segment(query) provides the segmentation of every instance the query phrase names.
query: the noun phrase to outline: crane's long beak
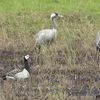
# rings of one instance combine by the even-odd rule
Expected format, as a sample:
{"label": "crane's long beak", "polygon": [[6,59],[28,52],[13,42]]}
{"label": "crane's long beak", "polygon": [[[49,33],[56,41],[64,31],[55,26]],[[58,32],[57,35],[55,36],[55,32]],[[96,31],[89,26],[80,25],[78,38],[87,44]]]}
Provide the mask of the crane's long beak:
{"label": "crane's long beak", "polygon": [[58,17],[62,17],[64,16],[58,15]]}

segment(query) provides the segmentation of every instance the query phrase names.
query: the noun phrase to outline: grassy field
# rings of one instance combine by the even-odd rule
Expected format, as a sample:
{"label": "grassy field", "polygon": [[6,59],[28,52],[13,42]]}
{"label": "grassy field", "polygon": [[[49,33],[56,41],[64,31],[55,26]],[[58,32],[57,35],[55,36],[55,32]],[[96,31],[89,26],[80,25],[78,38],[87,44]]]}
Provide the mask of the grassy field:
{"label": "grassy field", "polygon": [[[0,100],[58,100],[99,100],[100,92],[100,52],[96,50],[96,37],[98,32],[100,28],[100,2],[96,0],[0,0]],[[52,29],[53,27],[52,23],[50,19],[50,15],[54,12],[58,12],[57,13],[64,16],[63,18],[57,18],[55,19],[57,26],[57,41],[48,47],[42,47],[40,54],[37,54],[34,49],[35,46],[34,37],[40,30],[47,29]],[[33,57],[29,59],[29,63],[31,70],[31,75],[28,80],[20,81],[14,81],[8,80],[3,82],[1,77],[5,73],[18,67],[22,67],[24,62],[22,56],[26,55],[27,53]],[[44,48],[44,53],[43,51]]]}
{"label": "grassy field", "polygon": [[22,12],[20,11],[25,12],[29,12],[33,11],[31,12],[42,13],[46,13],[46,14],[51,12],[51,13],[55,11],[60,13],[73,12],[78,12],[80,11],[86,13],[86,12],[91,13],[99,14],[100,12],[100,3],[99,1],[91,0],[51,0],[53,1],[49,0],[48,1],[46,0],[37,0],[39,1],[33,0],[20,0],[14,1],[16,0],[9,0],[11,1],[7,0],[3,1],[1,0],[0,3],[0,11],[3,12],[1,11],[8,13],[6,12],[10,13],[9,12],[15,13],[13,12]]}

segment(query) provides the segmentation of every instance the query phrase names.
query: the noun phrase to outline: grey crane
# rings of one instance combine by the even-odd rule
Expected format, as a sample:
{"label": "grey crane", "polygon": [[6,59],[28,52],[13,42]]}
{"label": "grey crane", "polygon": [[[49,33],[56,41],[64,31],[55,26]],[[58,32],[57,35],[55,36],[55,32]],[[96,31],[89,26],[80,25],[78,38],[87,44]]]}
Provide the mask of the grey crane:
{"label": "grey crane", "polygon": [[19,79],[17,80],[24,79],[25,79],[29,77],[30,73],[30,68],[28,64],[29,55],[25,55],[27,56],[24,56],[24,67],[20,67],[9,72],[2,76],[3,80],[5,80],[9,78],[10,79],[16,80]]}
{"label": "grey crane", "polygon": [[96,47],[96,49],[100,51],[100,29],[97,35]]}
{"label": "grey crane", "polygon": [[50,17],[52,21],[53,25],[53,29],[52,30],[50,29],[43,30],[39,32],[35,35],[35,47],[39,47],[40,50],[41,44],[46,44],[50,43],[51,44],[55,39],[56,41],[57,33],[57,29],[56,24],[54,20],[54,18],[59,17],[64,17],[60,15],[59,15],[56,13],[52,13]]}

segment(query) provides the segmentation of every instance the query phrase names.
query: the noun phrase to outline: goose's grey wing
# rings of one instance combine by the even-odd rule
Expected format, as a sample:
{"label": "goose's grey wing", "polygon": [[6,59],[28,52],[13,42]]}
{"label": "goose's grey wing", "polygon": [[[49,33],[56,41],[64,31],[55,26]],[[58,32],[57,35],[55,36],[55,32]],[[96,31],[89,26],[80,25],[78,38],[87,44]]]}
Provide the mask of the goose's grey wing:
{"label": "goose's grey wing", "polygon": [[11,71],[6,74],[8,76],[13,76],[18,73],[21,72],[23,72],[21,71],[25,68],[24,67],[20,67]]}

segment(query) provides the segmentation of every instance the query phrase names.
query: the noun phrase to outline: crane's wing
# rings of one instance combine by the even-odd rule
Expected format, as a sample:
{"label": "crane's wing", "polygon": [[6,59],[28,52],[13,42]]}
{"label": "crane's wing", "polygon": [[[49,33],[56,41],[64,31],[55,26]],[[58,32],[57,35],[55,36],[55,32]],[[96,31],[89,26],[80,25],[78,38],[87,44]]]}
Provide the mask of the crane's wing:
{"label": "crane's wing", "polygon": [[13,70],[5,74],[8,76],[12,76],[12,77],[16,74],[23,71],[24,67],[20,67],[18,68]]}
{"label": "crane's wing", "polygon": [[51,29],[45,29],[47,30],[43,30],[39,32],[35,35],[35,38],[37,38],[41,36],[45,36],[45,34],[49,34],[53,32],[52,31]]}
{"label": "crane's wing", "polygon": [[45,29],[47,30],[43,30],[39,32],[39,33],[35,35],[35,45],[38,46],[39,44],[39,47],[42,43],[45,44],[51,43],[55,40],[53,39],[56,39],[57,33],[56,35],[57,30],[55,29],[51,30],[49,29]]}

